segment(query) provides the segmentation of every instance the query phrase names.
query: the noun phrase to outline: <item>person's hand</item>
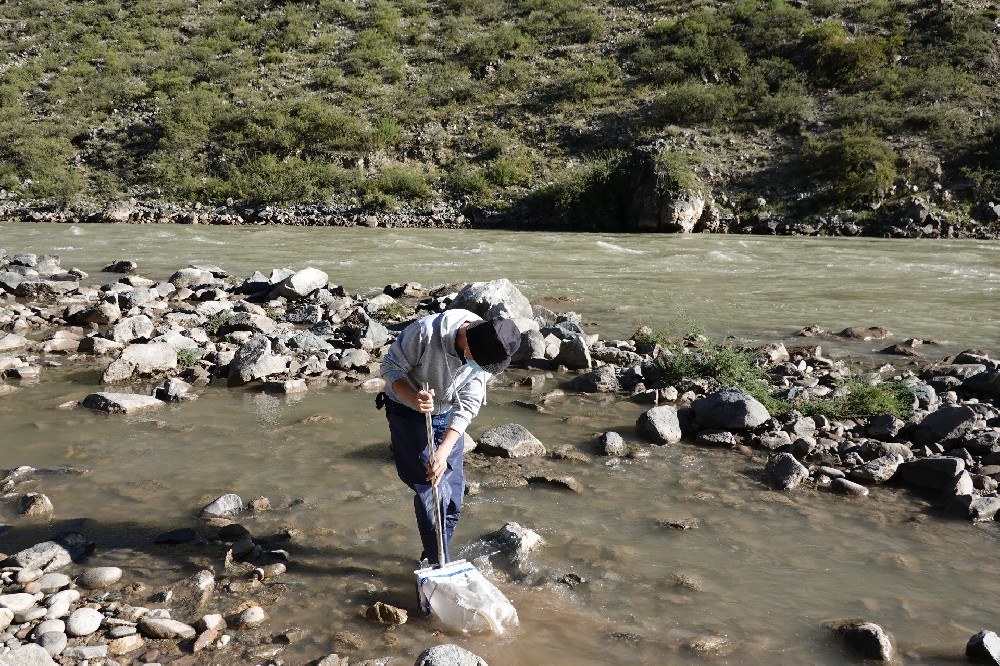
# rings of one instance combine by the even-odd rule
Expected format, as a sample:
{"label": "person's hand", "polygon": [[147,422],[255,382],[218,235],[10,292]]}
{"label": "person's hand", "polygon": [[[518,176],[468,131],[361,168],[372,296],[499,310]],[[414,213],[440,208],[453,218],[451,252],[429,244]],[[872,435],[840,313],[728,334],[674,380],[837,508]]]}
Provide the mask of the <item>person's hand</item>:
{"label": "person's hand", "polygon": [[434,390],[432,389],[418,391],[415,396],[416,410],[422,413],[430,413],[433,411],[434,403]]}
{"label": "person's hand", "polygon": [[447,453],[442,455],[443,451],[440,447],[435,453],[433,460],[425,466],[427,471],[427,480],[433,485],[437,485],[447,468]]}

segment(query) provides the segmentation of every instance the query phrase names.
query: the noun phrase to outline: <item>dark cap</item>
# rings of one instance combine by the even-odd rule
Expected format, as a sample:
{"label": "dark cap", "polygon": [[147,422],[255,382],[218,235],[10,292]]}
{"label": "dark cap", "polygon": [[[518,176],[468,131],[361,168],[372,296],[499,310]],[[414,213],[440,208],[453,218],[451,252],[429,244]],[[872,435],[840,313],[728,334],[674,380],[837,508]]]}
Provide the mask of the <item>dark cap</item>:
{"label": "dark cap", "polygon": [[520,348],[521,334],[515,323],[508,319],[495,319],[472,324],[466,331],[466,339],[473,358],[485,371],[491,374],[497,374],[501,372],[510,364],[512,355]]}

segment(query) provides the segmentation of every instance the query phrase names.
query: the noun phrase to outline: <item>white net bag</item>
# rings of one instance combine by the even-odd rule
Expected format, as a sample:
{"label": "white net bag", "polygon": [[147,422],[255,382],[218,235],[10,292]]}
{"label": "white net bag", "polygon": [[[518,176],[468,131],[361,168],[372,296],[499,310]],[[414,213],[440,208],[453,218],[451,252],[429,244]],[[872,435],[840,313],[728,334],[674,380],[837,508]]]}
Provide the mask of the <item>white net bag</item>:
{"label": "white net bag", "polygon": [[418,582],[421,607],[427,615],[434,614],[446,625],[465,632],[492,632],[500,636],[508,629],[519,626],[519,622],[516,610],[507,598],[471,564],[464,560],[457,560],[438,568],[426,568],[415,571]]}

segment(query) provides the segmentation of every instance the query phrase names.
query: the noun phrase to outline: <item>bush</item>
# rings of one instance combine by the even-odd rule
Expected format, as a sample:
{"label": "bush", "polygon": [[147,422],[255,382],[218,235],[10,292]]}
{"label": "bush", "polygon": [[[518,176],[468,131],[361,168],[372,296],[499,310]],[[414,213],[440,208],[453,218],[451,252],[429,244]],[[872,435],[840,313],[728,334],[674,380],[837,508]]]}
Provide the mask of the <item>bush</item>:
{"label": "bush", "polygon": [[731,119],[735,111],[736,101],[732,89],[727,86],[691,83],[666,86],[659,96],[653,100],[652,107],[653,118],[659,125],[674,124],[685,126],[714,125]]}
{"label": "bush", "polygon": [[899,382],[882,382],[874,383],[862,377],[853,376],[840,383],[834,397],[816,402],[799,402],[794,405],[807,415],[819,414],[836,419],[852,419],[868,417],[883,414],[890,414],[904,420],[911,415],[914,396],[912,390]]}
{"label": "bush", "polygon": [[524,185],[529,182],[533,174],[533,169],[530,159],[522,153],[516,152],[511,154],[499,156],[492,162],[486,170],[486,179],[492,184],[502,188]]}
{"label": "bush", "polygon": [[883,37],[864,35],[851,38],[844,27],[838,23],[826,22],[809,31],[806,36],[812,68],[821,83],[833,87],[858,85],[866,80],[888,62],[888,43]]}
{"label": "bush", "polygon": [[866,126],[847,128],[830,139],[807,142],[807,162],[813,174],[830,185],[839,201],[849,205],[870,201],[876,198],[878,190],[887,190],[896,178],[896,154],[888,143]]}

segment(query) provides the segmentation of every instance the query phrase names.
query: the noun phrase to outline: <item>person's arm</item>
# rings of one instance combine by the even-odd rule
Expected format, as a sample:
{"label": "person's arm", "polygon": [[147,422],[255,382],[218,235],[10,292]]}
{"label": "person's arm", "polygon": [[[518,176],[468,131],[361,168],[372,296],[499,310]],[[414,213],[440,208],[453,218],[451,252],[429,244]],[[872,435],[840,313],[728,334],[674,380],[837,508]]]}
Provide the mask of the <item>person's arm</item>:
{"label": "person's arm", "polygon": [[433,460],[426,466],[427,470],[427,480],[436,485],[439,481],[447,468],[447,461],[450,454],[463,434],[449,427],[436,450]]}
{"label": "person's arm", "polygon": [[391,386],[396,395],[407,403],[411,407],[422,413],[429,413],[433,411],[434,403],[434,390],[432,389],[426,391],[417,389],[408,377],[402,377],[393,382]]}

